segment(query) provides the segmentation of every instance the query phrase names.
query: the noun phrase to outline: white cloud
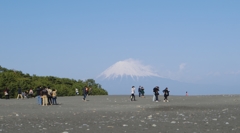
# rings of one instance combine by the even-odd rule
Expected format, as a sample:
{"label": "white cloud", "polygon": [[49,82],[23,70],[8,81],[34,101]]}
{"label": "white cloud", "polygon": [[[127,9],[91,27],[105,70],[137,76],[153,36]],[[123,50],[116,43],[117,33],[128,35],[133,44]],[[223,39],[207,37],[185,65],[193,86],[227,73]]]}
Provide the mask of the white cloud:
{"label": "white cloud", "polygon": [[183,71],[185,69],[186,65],[185,63],[181,63],[179,66],[179,71]]}
{"label": "white cloud", "polygon": [[111,66],[101,73],[98,77],[102,77],[106,79],[106,78],[113,79],[119,77],[127,76],[131,76],[132,78],[136,77],[137,78],[141,77],[154,76],[160,77],[159,75],[152,70],[151,66],[147,66],[142,64],[140,61],[136,60],[130,58],[130,59],[125,60],[123,61],[119,61]]}

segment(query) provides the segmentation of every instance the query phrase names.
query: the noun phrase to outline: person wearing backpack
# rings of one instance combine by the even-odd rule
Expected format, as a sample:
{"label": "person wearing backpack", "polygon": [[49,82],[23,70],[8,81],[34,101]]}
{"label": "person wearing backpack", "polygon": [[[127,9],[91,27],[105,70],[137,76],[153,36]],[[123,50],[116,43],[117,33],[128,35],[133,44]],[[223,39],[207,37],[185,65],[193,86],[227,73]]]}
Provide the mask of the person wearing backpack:
{"label": "person wearing backpack", "polygon": [[170,90],[169,92],[167,86],[163,91],[164,95],[164,99],[163,102],[169,102],[167,98],[169,95]]}
{"label": "person wearing backpack", "polygon": [[[158,102],[159,88],[158,86],[157,86],[153,88],[154,96],[153,97],[153,101],[154,101]],[[155,100],[154,98],[155,96]]]}

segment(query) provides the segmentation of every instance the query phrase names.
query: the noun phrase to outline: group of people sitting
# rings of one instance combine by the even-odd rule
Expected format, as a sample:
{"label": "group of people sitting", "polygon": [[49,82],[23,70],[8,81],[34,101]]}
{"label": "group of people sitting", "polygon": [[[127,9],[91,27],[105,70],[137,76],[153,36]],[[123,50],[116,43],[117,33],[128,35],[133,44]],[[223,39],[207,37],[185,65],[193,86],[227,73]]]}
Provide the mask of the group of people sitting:
{"label": "group of people sitting", "polygon": [[19,86],[18,92],[17,99],[21,98],[22,99],[26,98],[30,98],[34,97],[33,92],[33,91],[31,88],[28,92],[28,90],[22,91],[22,90]]}
{"label": "group of people sitting", "polygon": [[[22,99],[26,98],[30,98],[34,97],[33,92],[33,90],[31,89],[28,91],[27,89],[23,91],[21,91],[23,90],[19,87],[17,95],[17,99],[21,98]],[[4,91],[4,94],[6,99],[10,99],[10,91],[7,87]]]}

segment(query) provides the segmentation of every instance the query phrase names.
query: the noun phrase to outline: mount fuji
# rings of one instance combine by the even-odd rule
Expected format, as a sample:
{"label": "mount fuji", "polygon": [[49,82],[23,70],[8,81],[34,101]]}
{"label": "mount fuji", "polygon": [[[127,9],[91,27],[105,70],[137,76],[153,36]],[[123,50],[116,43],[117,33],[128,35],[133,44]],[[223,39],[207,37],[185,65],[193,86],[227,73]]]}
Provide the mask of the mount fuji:
{"label": "mount fuji", "polygon": [[188,84],[184,83],[182,83],[172,80],[167,79],[161,76],[152,70],[152,67],[150,66],[143,65],[140,61],[136,60],[130,58],[130,59],[125,60],[117,62],[108,68],[100,74],[97,78],[98,82],[107,90],[110,95],[117,95],[130,94],[131,92],[131,86],[135,86],[136,90],[136,94],[137,94],[137,90],[139,86],[143,86],[145,90],[145,94],[148,95],[153,93],[152,89],[156,86],[160,86],[160,91],[164,89],[167,87],[169,88],[170,92],[174,92],[174,94],[185,94]]}
{"label": "mount fuji", "polygon": [[188,83],[170,79],[161,76],[154,71],[151,66],[147,66],[141,63],[140,61],[132,59],[126,59],[128,60],[119,61],[114,64],[101,73],[98,77],[97,75],[96,81],[101,84],[104,89],[108,91],[109,95],[130,95],[132,86],[135,86],[136,90],[135,93],[137,96],[138,92],[138,88],[139,86],[143,86],[145,90],[145,95],[152,95],[153,93],[153,89],[156,85],[160,87],[160,95],[162,91],[162,90],[168,87],[169,91],[170,91],[170,95],[185,95],[187,90],[189,95],[210,95],[209,90],[218,89],[224,90],[220,92],[216,90],[214,94],[222,94],[222,93],[226,94],[230,92],[228,90],[224,91],[226,86],[222,86],[214,84],[206,84]]}

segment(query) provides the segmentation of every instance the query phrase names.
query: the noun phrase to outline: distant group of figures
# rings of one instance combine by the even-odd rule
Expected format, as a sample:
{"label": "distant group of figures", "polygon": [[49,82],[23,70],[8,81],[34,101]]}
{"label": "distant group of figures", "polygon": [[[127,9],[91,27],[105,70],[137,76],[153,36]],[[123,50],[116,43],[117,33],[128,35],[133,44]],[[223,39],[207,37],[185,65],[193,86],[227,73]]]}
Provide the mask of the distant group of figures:
{"label": "distant group of figures", "polygon": [[[37,103],[39,105],[45,106],[50,105],[56,105],[57,103],[56,98],[57,100],[57,91],[56,89],[52,89],[49,87],[39,87],[36,89],[36,93]],[[24,97],[28,98],[31,97],[35,97],[33,96],[33,92],[32,88],[26,96],[26,93],[23,93],[21,88],[19,86],[17,98],[18,100],[19,98],[24,99]]]}
{"label": "distant group of figures", "polygon": [[[157,86],[153,88],[153,101],[154,101],[158,102],[159,101],[158,98],[160,89],[159,86]],[[167,87],[162,91],[164,95],[164,99],[163,102],[170,102],[168,100],[169,92],[170,92]]]}
{"label": "distant group of figures", "polygon": [[138,90],[139,94],[139,97],[144,97],[144,93],[146,93],[144,91],[144,87],[143,86],[139,86]]}
{"label": "distant group of figures", "polygon": [[[36,93],[35,97],[34,94],[33,89],[23,91],[21,87],[18,87],[17,94],[17,95],[16,99],[20,99],[36,97],[37,99],[37,104],[44,106],[51,105],[57,105],[57,91],[56,89],[52,89],[49,87],[37,87],[36,89]],[[10,99],[9,92],[10,94],[10,90],[7,87],[4,91],[4,94],[6,99]]]}
{"label": "distant group of figures", "polygon": [[[157,102],[159,101],[158,98],[160,89],[159,86],[157,86],[153,88],[153,101]],[[164,95],[164,99],[163,102],[169,102],[168,99],[169,94],[170,92],[167,87],[162,91]],[[131,90],[131,94],[130,97],[131,101],[136,101],[135,94],[135,86],[132,86]],[[144,97],[144,87],[140,86],[139,86],[138,90],[139,94],[139,97]]]}
{"label": "distant group of figures", "polygon": [[[31,88],[28,92],[28,90],[22,91],[21,87],[19,90],[18,88],[18,92],[17,99],[19,98],[23,99],[26,98],[30,98],[35,97],[33,95],[33,91]],[[10,99],[10,91],[7,87],[4,91],[5,100],[6,99]]]}
{"label": "distant group of figures", "polygon": [[57,91],[56,89],[52,89],[49,87],[38,87],[36,90],[37,94],[36,95],[37,99],[37,103],[40,105],[44,106],[53,105],[57,105]]}
{"label": "distant group of figures", "polygon": [[33,96],[33,90],[31,89],[28,91],[29,90],[23,91],[22,90],[19,86],[17,98],[18,100],[21,96],[21,99],[28,98],[32,98]]}

